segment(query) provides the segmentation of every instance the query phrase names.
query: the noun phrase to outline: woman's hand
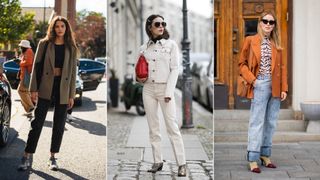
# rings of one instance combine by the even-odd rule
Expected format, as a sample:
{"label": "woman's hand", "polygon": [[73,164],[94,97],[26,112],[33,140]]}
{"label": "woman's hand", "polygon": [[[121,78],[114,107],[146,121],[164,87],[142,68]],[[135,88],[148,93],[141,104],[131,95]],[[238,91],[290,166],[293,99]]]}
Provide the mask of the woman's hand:
{"label": "woman's hand", "polygon": [[170,97],[165,97],[164,99],[167,104],[171,99]]}
{"label": "woman's hand", "polygon": [[37,104],[38,100],[38,92],[31,92],[31,99],[34,104]]}
{"label": "woman's hand", "polygon": [[141,83],[143,83],[148,79],[146,78],[140,78],[136,77],[137,81]]}
{"label": "woman's hand", "polygon": [[68,107],[68,109],[71,109],[73,107],[74,103],[74,99],[73,98],[69,98]]}
{"label": "woman's hand", "polygon": [[286,98],[287,97],[287,93],[285,92],[281,92],[281,101],[284,101]]}

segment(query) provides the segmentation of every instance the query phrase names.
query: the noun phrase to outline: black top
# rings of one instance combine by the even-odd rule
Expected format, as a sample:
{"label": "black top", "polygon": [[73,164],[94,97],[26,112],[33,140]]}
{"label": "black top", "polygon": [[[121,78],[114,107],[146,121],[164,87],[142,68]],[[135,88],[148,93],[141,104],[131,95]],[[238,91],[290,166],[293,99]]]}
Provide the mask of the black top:
{"label": "black top", "polygon": [[64,59],[65,53],[65,46],[64,44],[60,45],[55,44],[55,68],[63,68]]}
{"label": "black top", "polygon": [[162,36],[159,36],[155,38],[151,38],[151,40],[155,43],[159,40],[163,39],[162,38]]}

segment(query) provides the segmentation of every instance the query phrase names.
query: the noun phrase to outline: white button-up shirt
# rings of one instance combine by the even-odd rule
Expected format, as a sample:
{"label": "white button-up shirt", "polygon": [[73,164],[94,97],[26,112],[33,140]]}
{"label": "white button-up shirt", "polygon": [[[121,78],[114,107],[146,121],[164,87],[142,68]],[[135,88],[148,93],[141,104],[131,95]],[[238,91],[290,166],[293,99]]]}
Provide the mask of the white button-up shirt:
{"label": "white button-up shirt", "polygon": [[146,43],[140,47],[140,54],[144,55],[148,63],[148,80],[144,83],[166,83],[167,85],[165,95],[165,97],[170,97],[171,99],[174,95],[174,92],[176,85],[179,71],[180,57],[179,49],[175,41],[168,39],[161,39],[155,43],[150,40]]}

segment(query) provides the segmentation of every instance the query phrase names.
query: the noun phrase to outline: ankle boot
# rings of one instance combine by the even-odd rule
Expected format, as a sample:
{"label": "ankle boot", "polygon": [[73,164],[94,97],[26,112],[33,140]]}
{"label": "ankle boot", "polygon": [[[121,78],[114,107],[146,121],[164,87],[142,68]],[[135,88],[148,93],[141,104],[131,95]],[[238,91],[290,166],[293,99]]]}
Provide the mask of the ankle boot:
{"label": "ankle boot", "polygon": [[185,177],[186,175],[186,165],[185,164],[180,166],[179,165],[178,172],[178,176],[181,177],[181,176]]}
{"label": "ankle boot", "polygon": [[261,156],[260,158],[261,162],[261,164],[268,168],[276,168],[276,166],[271,162],[270,158],[265,156]]}
{"label": "ankle boot", "polygon": [[146,171],[149,172],[156,173],[157,171],[161,171],[163,166],[163,163],[154,163],[152,166],[152,168]]}

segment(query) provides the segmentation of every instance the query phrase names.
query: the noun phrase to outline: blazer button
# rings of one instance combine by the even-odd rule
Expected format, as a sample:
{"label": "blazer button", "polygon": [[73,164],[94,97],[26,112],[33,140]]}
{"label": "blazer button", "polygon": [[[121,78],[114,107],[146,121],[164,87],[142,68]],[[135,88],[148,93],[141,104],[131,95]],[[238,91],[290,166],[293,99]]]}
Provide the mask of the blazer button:
{"label": "blazer button", "polygon": [[46,72],[46,76],[47,75],[50,73]]}
{"label": "blazer button", "polygon": [[154,80],[151,81],[154,83]]}
{"label": "blazer button", "polygon": [[151,71],[155,72],[155,70],[153,70]]}
{"label": "blazer button", "polygon": [[68,78],[65,79],[68,80]]}
{"label": "blazer button", "polygon": [[155,61],[155,59],[152,60]]}

